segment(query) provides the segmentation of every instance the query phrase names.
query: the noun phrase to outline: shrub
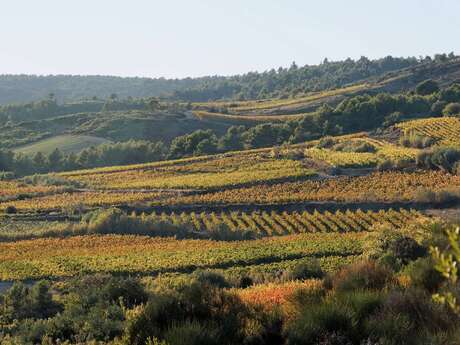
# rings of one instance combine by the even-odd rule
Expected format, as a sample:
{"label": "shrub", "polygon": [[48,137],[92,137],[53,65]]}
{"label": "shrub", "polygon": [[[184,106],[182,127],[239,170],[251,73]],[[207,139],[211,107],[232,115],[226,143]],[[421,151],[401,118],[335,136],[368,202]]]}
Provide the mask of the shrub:
{"label": "shrub", "polygon": [[427,254],[427,249],[419,244],[411,237],[403,236],[404,237],[397,238],[390,243],[389,249],[392,254],[397,258],[401,260],[405,265],[409,262],[417,259]]}
{"label": "shrub", "polygon": [[459,116],[460,114],[460,103],[449,103],[448,106],[447,104],[443,110],[443,115],[446,116]]}
{"label": "shrub", "polygon": [[395,164],[392,160],[388,159],[385,160],[378,163],[376,169],[379,171],[387,171],[392,170],[395,168]]}
{"label": "shrub", "polygon": [[318,261],[312,258],[311,260],[303,262],[297,264],[289,270],[285,270],[282,275],[281,280],[286,281],[299,280],[303,280],[313,278],[322,278],[324,274]]}
{"label": "shrub", "polygon": [[288,326],[285,333],[289,344],[301,344],[310,345],[319,344],[320,340],[333,334],[339,334],[347,339],[347,336],[352,333],[352,321],[346,310],[337,304],[333,303],[324,303],[321,304],[306,306],[297,319]]}
{"label": "shrub", "polygon": [[411,133],[406,134],[400,138],[400,144],[405,147],[410,147],[417,148],[421,149],[426,148],[433,146],[436,142],[434,138],[427,136],[420,135],[416,133],[411,132]]}
{"label": "shrub", "polygon": [[229,226],[223,223],[221,223],[216,225],[208,234],[209,238],[214,240],[221,241],[231,241],[250,240],[255,239],[257,236],[256,232],[252,230],[246,230],[232,231]]}
{"label": "shrub", "polygon": [[196,321],[186,321],[182,323],[174,324],[167,329],[164,335],[164,339],[167,345],[219,345],[220,343],[218,340],[218,331],[212,328],[211,325],[204,325]]}
{"label": "shrub", "polygon": [[318,147],[316,148],[329,148],[333,147],[336,143],[336,139],[332,138],[334,137],[329,137],[327,136],[322,138],[321,138],[319,142],[316,146]]}
{"label": "shrub", "polygon": [[357,140],[348,140],[337,144],[332,147],[336,151],[350,152],[361,153],[367,153],[365,152],[372,153],[377,151],[376,147],[372,144],[368,142]]}
{"label": "shrub", "polygon": [[422,203],[428,203],[441,205],[445,205],[455,203],[460,200],[460,190],[454,189],[435,191],[425,188],[417,189],[415,194],[414,201]]}
{"label": "shrub", "polygon": [[429,330],[433,332],[440,331],[445,331],[456,324],[452,320],[452,314],[445,307],[434,302],[431,295],[421,290],[415,289],[407,289],[403,291],[392,291],[387,297],[381,310],[381,314],[395,317],[399,316],[406,317],[410,322],[410,327],[413,333],[421,329]]}
{"label": "shrub", "polygon": [[202,284],[211,286],[219,288],[226,288],[230,287],[230,285],[222,275],[218,273],[207,270],[198,270],[193,273],[193,278],[197,281]]}
{"label": "shrub", "polygon": [[402,121],[404,117],[402,113],[400,112],[394,112],[384,117],[383,127],[388,127],[393,125]]}
{"label": "shrub", "polygon": [[387,268],[378,264],[374,261],[364,261],[345,267],[332,276],[329,276],[325,283],[327,288],[331,288],[337,291],[349,291],[363,289],[373,289],[377,290],[382,288],[392,281],[392,272]]}
{"label": "shrub", "polygon": [[55,186],[65,186],[77,188],[81,188],[85,186],[82,182],[74,180],[67,179],[54,174],[47,174],[43,175],[39,174],[36,174],[22,178],[25,183],[34,185]]}
{"label": "shrub", "polygon": [[9,205],[11,206],[7,206],[5,209],[5,213],[8,214],[16,214],[17,212],[17,210],[15,206]]}
{"label": "shrub", "polygon": [[430,257],[426,258],[421,258],[416,261],[411,263],[406,269],[406,272],[409,276],[413,285],[417,287],[422,288],[426,290],[431,293],[438,289],[445,280],[441,273],[435,269],[435,265],[433,259]]}
{"label": "shrub", "polygon": [[13,172],[5,171],[0,171],[0,181],[6,181],[13,180],[15,178],[15,174]]}

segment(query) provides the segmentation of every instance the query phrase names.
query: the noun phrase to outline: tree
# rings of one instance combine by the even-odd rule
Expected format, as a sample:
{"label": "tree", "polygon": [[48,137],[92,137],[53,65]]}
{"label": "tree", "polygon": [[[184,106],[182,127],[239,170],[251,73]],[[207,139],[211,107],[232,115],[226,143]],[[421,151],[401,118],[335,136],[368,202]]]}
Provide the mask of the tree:
{"label": "tree", "polygon": [[36,171],[38,172],[42,172],[46,171],[47,167],[47,160],[45,156],[42,152],[38,152],[34,155],[33,160],[33,161]]}
{"label": "tree", "polygon": [[418,84],[415,89],[416,94],[421,95],[429,95],[435,93],[439,91],[439,84],[434,81],[430,79],[428,79]]}
{"label": "tree", "polygon": [[245,131],[245,126],[231,126],[227,131],[225,135],[220,138],[218,146],[220,150],[225,151],[233,151],[240,150],[244,149],[243,134]]}
{"label": "tree", "polygon": [[62,167],[63,159],[63,155],[61,151],[57,148],[51,152],[48,156],[48,164],[50,169],[54,171],[57,171],[61,169]]}
{"label": "tree", "polygon": [[154,98],[150,98],[148,102],[149,111],[150,109],[152,112],[158,110],[158,109],[160,105],[158,99]]}

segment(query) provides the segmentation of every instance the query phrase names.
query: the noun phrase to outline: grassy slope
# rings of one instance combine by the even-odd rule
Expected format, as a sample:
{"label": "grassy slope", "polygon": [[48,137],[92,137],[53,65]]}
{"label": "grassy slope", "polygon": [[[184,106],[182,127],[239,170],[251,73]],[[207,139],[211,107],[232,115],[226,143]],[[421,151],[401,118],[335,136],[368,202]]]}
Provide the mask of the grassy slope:
{"label": "grassy slope", "polygon": [[72,152],[76,153],[88,147],[98,145],[109,142],[109,140],[102,138],[92,136],[80,135],[60,135],[46,139],[45,139],[29,145],[19,147],[13,150],[17,153],[34,154],[40,152],[47,154],[53,151],[54,149],[59,148],[62,152],[67,154]]}

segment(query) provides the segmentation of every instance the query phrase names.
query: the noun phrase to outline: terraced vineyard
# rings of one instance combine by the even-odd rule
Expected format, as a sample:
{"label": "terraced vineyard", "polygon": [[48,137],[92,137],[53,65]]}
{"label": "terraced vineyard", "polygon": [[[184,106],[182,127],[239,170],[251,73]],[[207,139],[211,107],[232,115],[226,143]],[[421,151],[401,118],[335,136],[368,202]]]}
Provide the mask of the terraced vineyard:
{"label": "terraced vineyard", "polygon": [[328,98],[349,95],[369,88],[369,85],[363,84],[357,84],[333,90],[329,90],[318,92],[314,92],[305,96],[286,99],[271,99],[252,101],[230,102],[216,102],[194,103],[193,106],[199,109],[227,108],[231,114],[249,113],[254,111],[283,109],[287,110],[301,106],[307,106],[315,102],[328,100]]}
{"label": "terraced vineyard", "polygon": [[420,135],[431,137],[437,140],[438,144],[447,145],[460,146],[460,118],[454,117],[444,117],[442,118],[432,118],[416,120],[402,123],[397,126],[407,134],[414,132]]}
{"label": "terraced vineyard", "polygon": [[427,189],[438,191],[460,187],[460,176],[452,175],[439,171],[430,171],[409,173],[395,172],[377,172],[366,176],[352,177],[342,177],[320,180],[309,180],[298,182],[290,182],[274,184],[264,184],[247,187],[230,189],[194,195],[186,195],[164,200],[153,204],[192,205],[214,205],[237,204],[268,204],[299,203],[311,201],[320,202],[330,201],[339,202],[405,202],[413,200],[420,190]]}
{"label": "terraced vineyard", "polygon": [[280,115],[239,115],[229,114],[215,113],[204,111],[194,111],[193,114],[197,117],[202,120],[208,120],[228,123],[235,124],[243,124],[252,125],[260,123],[273,122],[281,122],[293,120],[297,120],[301,118],[311,114],[302,114]]}
{"label": "terraced vineyard", "polygon": [[221,242],[202,240],[177,240],[173,238],[162,239],[139,236],[118,236],[114,235],[98,236],[82,236],[59,239],[41,239],[8,243],[0,243],[0,280],[27,279],[38,279],[44,277],[63,277],[77,275],[83,273],[106,272],[130,274],[154,274],[164,272],[190,272],[198,268],[231,268],[275,263],[308,257],[331,258],[358,256],[362,251],[362,246],[366,233],[326,233],[324,234],[306,234],[267,238],[253,241],[233,242]]}
{"label": "terraced vineyard", "polygon": [[370,231],[373,226],[386,223],[393,228],[399,228],[425,217],[414,209],[409,211],[404,209],[397,211],[391,209],[387,211],[381,210],[377,212],[359,210],[355,212],[350,211],[322,212],[315,211],[310,213],[306,211],[282,212],[255,211],[250,213],[243,212],[217,213],[213,212],[170,214],[163,213],[154,215],[158,220],[169,221],[174,223],[185,222],[191,223],[198,232],[204,231],[212,233],[224,223],[231,231],[253,231],[262,236],[279,236],[291,234],[318,232],[349,232]]}
{"label": "terraced vineyard", "polygon": [[[352,138],[345,141],[358,144],[361,143],[365,143],[371,145],[375,148],[375,152],[349,152],[323,148],[312,147],[305,150],[305,155],[314,159],[324,161],[336,167],[348,168],[371,167],[376,166],[377,164],[387,160],[413,162],[415,159],[419,151],[418,149],[401,147],[390,143],[369,138]],[[346,139],[338,139],[337,141],[339,144]]]}

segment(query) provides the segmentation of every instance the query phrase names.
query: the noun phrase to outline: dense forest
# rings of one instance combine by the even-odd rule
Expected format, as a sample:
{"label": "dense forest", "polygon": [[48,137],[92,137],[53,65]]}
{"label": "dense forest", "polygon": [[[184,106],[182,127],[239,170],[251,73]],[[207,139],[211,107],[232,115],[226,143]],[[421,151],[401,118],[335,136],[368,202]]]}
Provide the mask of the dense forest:
{"label": "dense forest", "polygon": [[311,65],[299,66],[294,62],[289,68],[280,68],[262,72],[251,72],[246,74],[228,77],[214,76],[195,78],[176,79],[128,78],[105,76],[72,76],[68,75],[48,76],[13,75],[0,75],[0,104],[29,102],[42,99],[50,93],[54,93],[58,100],[70,101],[86,97],[106,98],[115,92],[120,98],[133,97],[164,97],[190,101],[204,101],[220,99],[251,99],[273,97],[284,97],[301,93],[339,87],[354,82],[371,77],[376,77],[388,72],[432,61],[444,61],[455,56],[451,54],[440,54],[432,57],[417,58],[413,57],[403,58],[388,56],[384,58],[373,60],[363,57],[357,60],[348,59],[334,62],[325,59],[320,65]]}

